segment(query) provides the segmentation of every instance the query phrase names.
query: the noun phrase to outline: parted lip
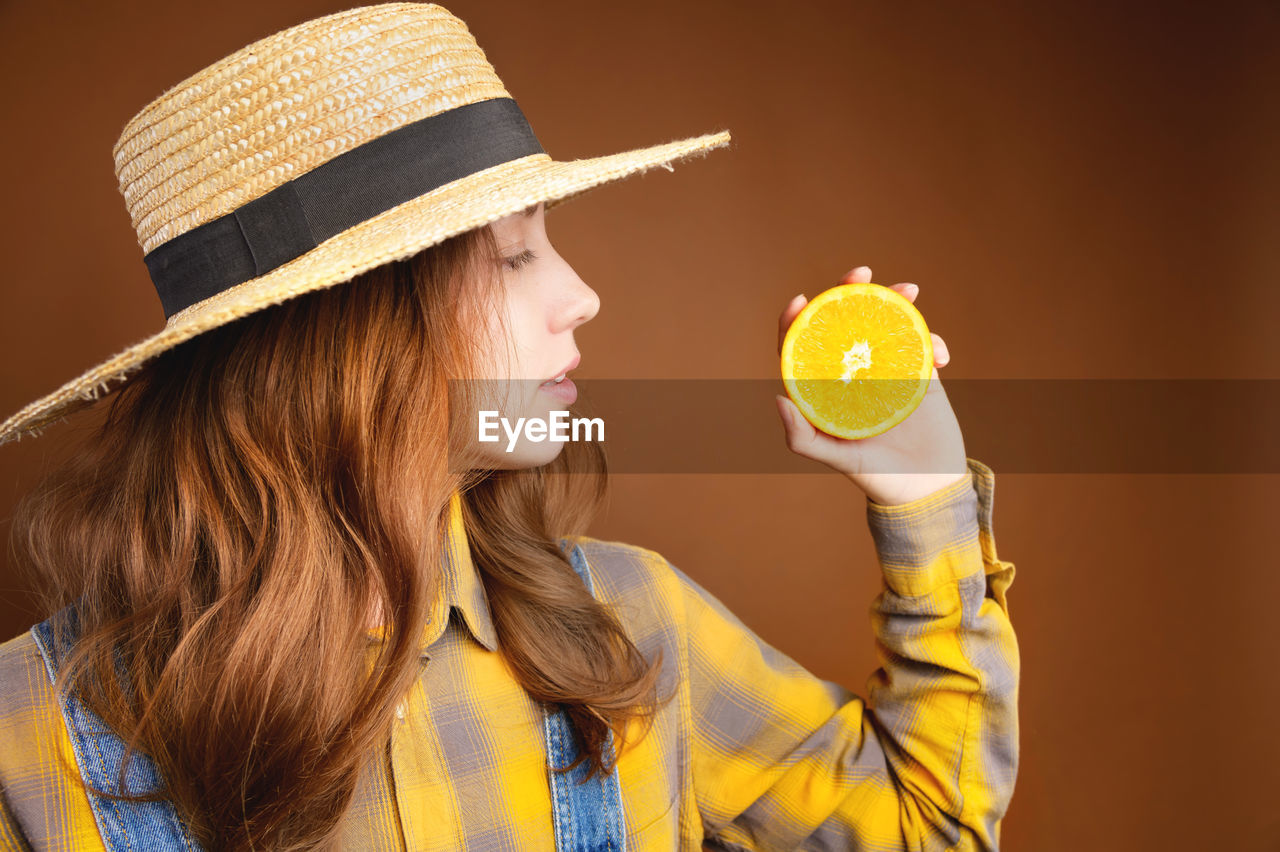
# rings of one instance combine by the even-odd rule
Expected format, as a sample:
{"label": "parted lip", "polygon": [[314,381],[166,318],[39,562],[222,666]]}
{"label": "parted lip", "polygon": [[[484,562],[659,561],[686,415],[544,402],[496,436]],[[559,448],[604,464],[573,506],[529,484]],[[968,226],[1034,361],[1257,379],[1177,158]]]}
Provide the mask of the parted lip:
{"label": "parted lip", "polygon": [[565,374],[579,365],[581,358],[580,354],[578,354],[562,369],[543,381],[551,381],[560,375]]}

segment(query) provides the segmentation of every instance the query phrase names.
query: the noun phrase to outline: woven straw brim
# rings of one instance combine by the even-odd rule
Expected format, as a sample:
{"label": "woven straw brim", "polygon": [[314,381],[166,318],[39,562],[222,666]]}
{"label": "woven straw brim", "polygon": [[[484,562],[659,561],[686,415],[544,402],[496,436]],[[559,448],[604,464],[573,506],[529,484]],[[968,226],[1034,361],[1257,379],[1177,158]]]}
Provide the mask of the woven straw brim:
{"label": "woven straw brim", "polygon": [[671,171],[673,162],[728,145],[730,134],[726,131],[601,157],[559,162],[542,153],[509,162],[470,175],[388,210],[332,238],[299,257],[258,278],[244,282],[171,316],[161,331],[128,348],[23,409],[0,424],[0,445],[40,432],[42,428],[103,396],[123,383],[142,363],[201,333],[299,295],[341,283],[375,267],[413,255],[448,238],[544,202],[549,209],[592,188],[659,166]]}

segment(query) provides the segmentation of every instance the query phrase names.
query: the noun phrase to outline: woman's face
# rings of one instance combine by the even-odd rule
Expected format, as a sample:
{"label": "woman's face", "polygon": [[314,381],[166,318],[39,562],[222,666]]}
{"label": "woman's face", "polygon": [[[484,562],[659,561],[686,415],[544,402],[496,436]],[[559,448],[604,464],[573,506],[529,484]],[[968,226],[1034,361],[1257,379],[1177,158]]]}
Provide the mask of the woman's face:
{"label": "woman's face", "polygon": [[557,388],[551,380],[577,367],[580,358],[573,331],[598,313],[599,297],[553,249],[546,232],[544,206],[540,204],[491,224],[502,259],[499,305],[505,318],[506,332],[496,316],[491,316],[487,327],[489,343],[484,379],[496,380],[485,393],[491,399],[503,401],[481,407],[498,413],[488,418],[483,432],[497,441],[480,441],[481,423],[471,424],[476,448],[491,467],[508,469],[537,466],[550,462],[564,449],[561,441],[528,439],[518,418],[537,418],[550,422],[552,411],[567,411],[577,393],[568,379]]}

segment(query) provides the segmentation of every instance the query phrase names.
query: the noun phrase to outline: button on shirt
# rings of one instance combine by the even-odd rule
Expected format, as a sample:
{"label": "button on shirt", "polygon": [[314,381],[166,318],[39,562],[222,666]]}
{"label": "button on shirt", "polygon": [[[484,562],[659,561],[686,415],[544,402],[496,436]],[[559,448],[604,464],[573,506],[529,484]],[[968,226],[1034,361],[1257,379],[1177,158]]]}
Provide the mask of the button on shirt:
{"label": "button on shirt", "polygon": [[[675,691],[646,734],[617,758],[629,851],[715,848],[994,849],[1013,789],[1018,757],[1017,697],[1019,658],[1006,598],[1015,566],[997,557],[992,525],[994,474],[985,464],[969,458],[970,477],[911,503],[887,507],[866,500],[866,515],[884,580],[871,614],[882,663],[867,683],[867,701],[834,683],[821,680],[758,637],[708,592],[658,553],[641,547],[577,536],[594,578],[596,596],[614,611],[642,654],[664,654],[660,692]],[[458,494],[451,500],[443,589],[424,640],[420,676],[399,709],[388,746],[372,757],[341,827],[342,848],[354,850],[554,849],[554,838],[541,709],[520,689],[501,656],[488,605],[466,541]],[[28,632],[0,646],[0,849],[67,850],[103,849],[87,799],[59,758],[74,760],[41,659]]]}

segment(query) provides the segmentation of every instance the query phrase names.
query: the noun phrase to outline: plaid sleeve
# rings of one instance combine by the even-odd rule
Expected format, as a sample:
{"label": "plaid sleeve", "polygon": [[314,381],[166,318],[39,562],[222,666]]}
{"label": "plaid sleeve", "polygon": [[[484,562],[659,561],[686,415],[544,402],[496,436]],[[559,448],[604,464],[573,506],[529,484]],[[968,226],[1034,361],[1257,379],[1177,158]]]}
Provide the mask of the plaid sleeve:
{"label": "plaid sleeve", "polygon": [[869,677],[867,702],[837,684],[821,680],[756,636],[714,597],[672,566],[684,587],[693,780],[698,807],[710,845],[728,849],[989,850],[998,848],[999,824],[1012,794],[1018,761],[1017,718],[1018,652],[1005,597],[1015,566],[997,559],[991,523],[994,474],[982,463],[969,458],[970,477],[912,503],[885,507],[867,500],[867,517],[885,582],[871,613],[881,667]]}

